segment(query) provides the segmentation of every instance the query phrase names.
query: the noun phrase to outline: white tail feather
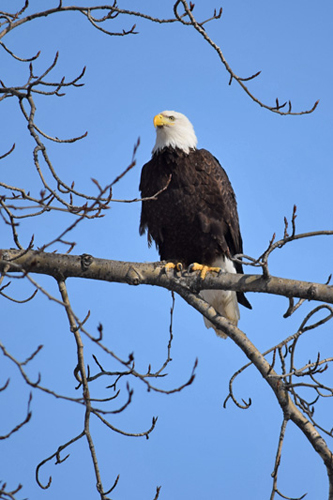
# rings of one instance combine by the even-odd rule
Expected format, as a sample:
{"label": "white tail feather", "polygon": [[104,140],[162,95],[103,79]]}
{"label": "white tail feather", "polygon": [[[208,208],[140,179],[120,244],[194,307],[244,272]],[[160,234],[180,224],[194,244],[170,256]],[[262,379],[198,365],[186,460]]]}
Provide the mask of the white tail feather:
{"label": "white tail feather", "polygon": [[[221,290],[214,290],[202,290],[201,295],[216,311],[227,319],[236,326],[240,318],[240,314],[238,304],[236,292]],[[212,266],[220,267],[223,271],[231,273],[236,273],[236,271],[233,262],[229,259],[218,258],[212,264]],[[217,335],[223,338],[228,338],[222,331],[218,329],[206,318],[203,319],[207,328],[214,328]]]}

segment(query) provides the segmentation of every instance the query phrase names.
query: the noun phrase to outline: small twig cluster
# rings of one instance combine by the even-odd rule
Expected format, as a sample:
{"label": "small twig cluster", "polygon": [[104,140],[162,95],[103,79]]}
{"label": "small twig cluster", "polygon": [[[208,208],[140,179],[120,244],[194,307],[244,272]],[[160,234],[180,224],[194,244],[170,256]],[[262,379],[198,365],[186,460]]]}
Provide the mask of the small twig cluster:
{"label": "small twig cluster", "polygon": [[[240,263],[244,266],[249,266],[259,268],[261,268],[263,277],[268,280],[271,276],[269,271],[268,260],[273,251],[277,249],[282,249],[287,244],[297,240],[313,237],[322,236],[333,236],[333,230],[322,230],[296,234],[296,228],[297,208],[294,204],[291,219],[291,226],[292,230],[290,235],[288,231],[289,225],[287,218],[284,216],[284,226],[283,237],[279,240],[276,241],[276,233],[274,233],[266,250],[256,259],[250,256],[243,254],[238,254],[234,256],[233,260]],[[294,300],[291,296],[290,300],[290,304],[285,316],[286,317],[290,316],[304,301],[302,298],[295,306],[294,304]],[[331,276],[329,276],[326,284],[330,283]]]}
{"label": "small twig cluster", "polygon": [[[315,405],[321,398],[333,397],[333,388],[319,381],[318,377],[328,370],[329,365],[333,360],[333,356],[322,360],[319,352],[315,361],[310,361],[302,367],[298,368],[295,365],[296,350],[301,337],[306,332],[316,329],[333,318],[333,307],[327,304],[323,304],[313,309],[304,319],[298,330],[291,338],[274,348],[273,354],[272,369],[276,361],[276,353],[279,356],[282,372],[279,377],[284,383],[286,388],[290,393],[295,403],[307,416],[313,425],[331,437],[333,437],[333,428],[328,430],[319,425],[314,419]],[[303,388],[315,395],[309,400],[301,396],[297,389]],[[312,317],[322,311],[326,311],[327,315],[311,324],[308,324]]]}
{"label": "small twig cluster", "polygon": [[[283,383],[286,390],[291,396],[294,403],[310,421],[313,426],[328,436],[333,437],[333,428],[327,429],[318,423],[314,417],[316,403],[322,398],[333,397],[333,388],[319,381],[318,377],[328,370],[329,364],[333,361],[333,357],[321,359],[319,352],[315,361],[310,361],[302,367],[298,368],[295,365],[295,360],[296,348],[300,338],[305,332],[316,329],[321,325],[332,319],[333,315],[333,307],[326,305],[321,305],[312,310],[303,321],[296,333],[277,346],[270,350],[273,354],[271,369],[276,365],[278,356],[282,372],[281,375],[275,375],[268,374],[269,377],[279,378]],[[271,499],[273,499],[275,493],[284,498],[289,498],[282,494],[278,488],[278,473],[282,455],[282,447],[284,440],[286,427],[289,420],[288,415],[284,415],[283,421],[280,432],[279,439],[274,468],[272,473],[273,481]],[[327,310],[327,315],[323,318],[309,325],[307,324],[311,318],[323,310]],[[304,390],[315,395],[311,399],[301,396],[300,390]],[[303,494],[297,500],[304,498],[307,494]]]}
{"label": "small twig cluster", "polygon": [[5,482],[1,481],[0,482],[0,500],[16,500],[17,497],[15,495],[22,489],[22,485],[20,484],[13,490],[9,490],[7,489],[7,485]]}
{"label": "small twig cluster", "polygon": [[[17,231],[17,226],[22,219],[39,216],[54,210],[73,214],[78,217],[91,218],[102,217],[112,198],[111,184],[107,189],[102,190],[97,182],[93,180],[100,192],[95,196],[77,191],[74,180],[69,186],[59,177],[53,165],[41,136],[51,141],[59,143],[73,143],[86,137],[87,132],[80,136],[67,139],[61,139],[48,135],[38,127],[35,121],[36,107],[34,100],[34,94],[60,97],[64,95],[64,89],[71,86],[78,87],[82,85],[81,80],[84,74],[85,68],[79,76],[67,83],[64,78],[59,82],[50,82],[45,79],[56,66],[58,59],[57,53],[51,65],[39,76],[35,76],[32,61],[38,58],[40,53],[28,60],[24,60],[10,53],[12,57],[24,62],[30,61],[29,66],[29,75],[27,81],[24,85],[16,87],[7,87],[4,82],[0,80],[0,100],[11,98],[17,98],[22,113],[27,122],[28,128],[35,142],[35,147],[33,153],[33,161],[41,183],[39,195],[33,195],[21,187],[8,185],[4,182],[0,182],[3,192],[0,197],[0,215],[5,224],[11,227],[14,241],[17,247],[22,249]],[[48,182],[44,171],[45,166],[53,181],[54,187]],[[14,152],[15,144],[0,158],[3,159]],[[44,90],[46,86],[49,90]]]}
{"label": "small twig cluster", "polygon": [[[298,115],[309,114],[313,112],[319,104],[319,100],[315,102],[313,106],[310,109],[297,112],[292,111],[292,104],[290,100],[283,103],[280,103],[278,98],[276,98],[274,105],[268,105],[266,104],[255,96],[244,83],[255,79],[261,74],[260,70],[248,77],[240,77],[233,71],[225,58],[221,49],[209,36],[203,26],[205,22],[221,18],[222,12],[222,8],[217,12],[215,9],[213,16],[204,22],[198,22],[193,15],[194,4],[192,3],[188,4],[186,0],[177,0],[173,8],[176,19],[184,25],[192,26],[197,31],[201,34],[201,35],[217,53],[221,62],[225,67],[230,76],[229,85],[235,80],[250,98],[252,100],[263,108],[275,113],[282,115]],[[186,17],[184,20],[184,14],[179,14],[178,10],[180,5],[183,7]]]}

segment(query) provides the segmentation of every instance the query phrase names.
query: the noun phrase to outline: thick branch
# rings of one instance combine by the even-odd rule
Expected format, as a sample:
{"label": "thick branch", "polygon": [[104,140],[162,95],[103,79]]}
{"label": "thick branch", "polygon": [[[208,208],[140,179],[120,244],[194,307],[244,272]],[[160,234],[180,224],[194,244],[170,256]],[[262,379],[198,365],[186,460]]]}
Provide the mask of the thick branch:
{"label": "thick branch", "polygon": [[12,249],[0,250],[0,271],[11,273],[19,272],[43,274],[55,277],[56,279],[74,277],[137,285],[142,284],[160,286],[167,289],[176,291],[180,288],[197,292],[203,289],[221,289],[248,292],[255,292],[272,294],[290,297],[297,297],[305,299],[333,303],[333,286],[322,284],[270,276],[266,278],[261,275],[242,275],[222,273],[218,277],[207,274],[203,283],[196,273],[182,273],[170,274],[165,272],[163,264],[159,262],[151,263],[143,263],[116,261],[97,258],[85,254],[81,256],[33,251],[24,252]]}

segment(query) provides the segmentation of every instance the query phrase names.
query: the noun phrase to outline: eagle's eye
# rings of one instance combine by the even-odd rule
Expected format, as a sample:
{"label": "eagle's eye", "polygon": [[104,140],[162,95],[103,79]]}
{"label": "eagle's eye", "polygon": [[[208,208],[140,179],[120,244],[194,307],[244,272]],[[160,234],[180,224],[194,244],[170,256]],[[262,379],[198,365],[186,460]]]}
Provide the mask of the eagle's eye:
{"label": "eagle's eye", "polygon": [[171,115],[168,117],[170,121],[175,121],[175,117],[172,115]]}

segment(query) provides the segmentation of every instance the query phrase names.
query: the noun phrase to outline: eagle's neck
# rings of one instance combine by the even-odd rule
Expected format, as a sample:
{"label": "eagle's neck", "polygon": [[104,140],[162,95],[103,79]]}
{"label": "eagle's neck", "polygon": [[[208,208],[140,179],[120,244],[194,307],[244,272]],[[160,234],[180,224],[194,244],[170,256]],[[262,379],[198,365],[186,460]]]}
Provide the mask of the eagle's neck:
{"label": "eagle's neck", "polygon": [[176,157],[174,156],[176,155],[177,157],[182,156],[186,156],[190,154],[195,151],[196,151],[196,148],[191,148],[186,151],[177,147],[176,148],[169,146],[167,146],[162,149],[156,150],[157,151],[152,150],[152,157],[156,157],[157,156],[167,154],[172,158]]}
{"label": "eagle's neck", "polygon": [[159,152],[166,148],[178,149],[182,151],[187,154],[196,149],[197,139],[193,127],[168,126],[170,127],[163,127],[157,128],[156,142],[152,152],[154,154]]}

